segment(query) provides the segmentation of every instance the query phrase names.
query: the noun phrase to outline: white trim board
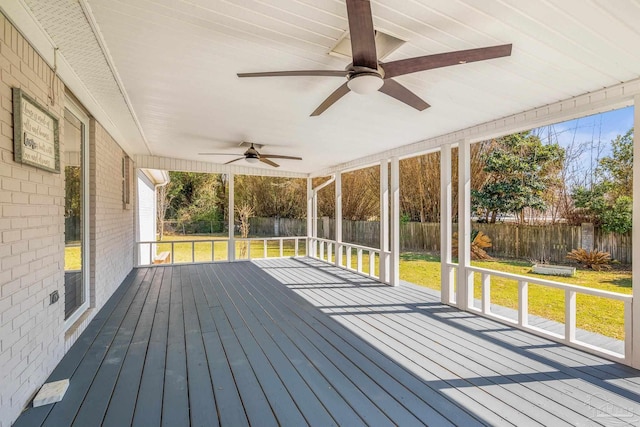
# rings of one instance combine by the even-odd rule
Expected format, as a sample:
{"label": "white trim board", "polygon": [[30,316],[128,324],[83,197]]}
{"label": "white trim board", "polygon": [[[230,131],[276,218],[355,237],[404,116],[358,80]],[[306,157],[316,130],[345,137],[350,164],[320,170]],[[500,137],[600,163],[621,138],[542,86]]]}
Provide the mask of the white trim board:
{"label": "white trim board", "polygon": [[199,172],[204,173],[231,173],[241,175],[254,175],[293,178],[307,178],[309,174],[284,171],[272,167],[266,168],[260,168],[236,165],[228,165],[199,161],[172,158],[157,156],[135,155],[134,159],[136,167],[146,169],[155,169],[171,171]]}
{"label": "white trim board", "polygon": [[[62,54],[58,51],[56,60],[57,68],[57,75],[78,100],[107,131],[127,154],[131,157],[131,153],[135,152],[133,146],[123,134],[118,126],[95,98]],[[56,45],[22,0],[3,2],[0,6],[0,10],[15,27],[25,38],[48,65],[53,70]],[[144,139],[141,134],[137,137]],[[144,146],[148,147],[146,141]]]}
{"label": "white trim board", "polygon": [[309,173],[311,177],[330,175],[339,171],[359,169],[392,157],[406,158],[437,150],[445,144],[457,145],[461,140],[469,139],[472,143],[539,127],[621,108],[633,105],[634,96],[640,94],[640,78],[630,81],[589,93],[488,122],[454,132],[400,147]]}

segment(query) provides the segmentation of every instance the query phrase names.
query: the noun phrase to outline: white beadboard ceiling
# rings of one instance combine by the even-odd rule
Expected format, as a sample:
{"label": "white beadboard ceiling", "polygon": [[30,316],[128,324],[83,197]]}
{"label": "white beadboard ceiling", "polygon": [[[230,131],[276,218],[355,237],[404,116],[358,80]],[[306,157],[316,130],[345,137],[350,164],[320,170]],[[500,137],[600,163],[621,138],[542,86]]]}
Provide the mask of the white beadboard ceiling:
{"label": "white beadboard ceiling", "polygon": [[[379,92],[365,97],[351,92],[317,118],[308,115],[344,81],[333,77],[295,77],[238,79],[237,72],[318,69],[343,69],[350,60],[327,54],[348,29],[344,0],[79,0],[24,0],[63,54],[115,122],[125,123],[132,153],[224,164],[233,157],[199,156],[199,152],[243,153],[238,143],[249,140],[265,145],[262,153],[301,156],[304,161],[280,160],[281,171],[311,172],[448,133],[638,78],[640,74],[640,1],[627,0],[372,0],[374,27],[407,42],[385,59],[388,61],[455,50],[513,43],[513,54],[509,57],[422,72],[395,78],[433,106],[421,113]],[[97,32],[97,37],[74,24],[65,10],[81,8]],[[104,58],[86,51],[87,42],[97,47],[96,40],[104,46]]]}

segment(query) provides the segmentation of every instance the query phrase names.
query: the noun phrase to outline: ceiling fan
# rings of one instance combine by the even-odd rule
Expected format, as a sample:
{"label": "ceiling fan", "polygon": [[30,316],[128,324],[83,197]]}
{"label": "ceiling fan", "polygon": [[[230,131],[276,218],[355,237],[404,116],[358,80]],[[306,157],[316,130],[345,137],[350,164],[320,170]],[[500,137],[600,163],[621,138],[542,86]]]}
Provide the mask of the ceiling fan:
{"label": "ceiling fan", "polygon": [[[286,156],[282,155],[266,154],[262,154],[258,152],[253,143],[247,143],[251,146],[246,150],[242,156],[225,163],[225,164],[229,164],[241,160],[246,159],[247,162],[252,163],[256,163],[261,162],[269,165],[273,167],[279,167],[280,165],[268,159],[281,159],[298,160],[302,160],[302,157]],[[236,156],[238,154],[222,153],[199,153],[199,155],[232,155]]]}
{"label": "ceiling fan", "polygon": [[377,60],[377,56],[373,23],[371,9],[369,0],[346,0],[347,12],[351,42],[353,62],[347,66],[345,70],[314,70],[238,73],[238,77],[315,76],[346,77],[347,81],[329,96],[310,116],[318,116],[351,90],[359,94],[373,93],[378,90],[420,111],[431,106],[412,92],[391,78],[411,73],[454,65],[503,57],[511,55],[512,45],[508,44],[422,56],[384,63]]}

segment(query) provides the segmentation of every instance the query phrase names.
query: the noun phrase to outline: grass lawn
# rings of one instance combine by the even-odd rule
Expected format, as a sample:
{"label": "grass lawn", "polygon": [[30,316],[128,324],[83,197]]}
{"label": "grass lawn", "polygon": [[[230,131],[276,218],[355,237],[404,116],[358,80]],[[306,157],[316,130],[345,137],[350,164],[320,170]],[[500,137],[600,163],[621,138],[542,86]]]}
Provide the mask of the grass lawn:
{"label": "grass lawn", "polygon": [[[626,294],[632,294],[630,271],[606,271],[578,270],[575,277],[545,276],[531,273],[531,264],[527,262],[506,260],[473,261],[472,265],[484,268],[582,286]],[[624,306],[622,302],[593,296],[577,294],[577,327],[619,339],[624,339]],[[403,253],[400,262],[400,279],[424,286],[440,290],[440,259],[436,256],[420,253]],[[529,284],[529,313],[538,316],[564,323],[564,291],[537,285]],[[492,276],[491,285],[491,303],[517,309],[517,281]],[[475,298],[480,298],[481,276],[476,273],[474,283]]]}
{"label": "grass lawn", "polygon": [[81,270],[81,249],[79,245],[73,246],[65,246],[65,271],[72,270]]}

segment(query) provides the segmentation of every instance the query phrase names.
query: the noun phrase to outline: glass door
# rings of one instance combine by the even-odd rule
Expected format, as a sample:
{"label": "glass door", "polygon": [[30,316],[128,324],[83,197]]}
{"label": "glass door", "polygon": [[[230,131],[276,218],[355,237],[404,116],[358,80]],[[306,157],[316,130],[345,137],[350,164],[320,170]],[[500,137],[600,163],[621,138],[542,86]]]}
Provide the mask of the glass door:
{"label": "glass door", "polygon": [[89,307],[89,292],[87,244],[88,238],[88,199],[87,195],[88,187],[87,147],[88,139],[88,117],[67,98],[67,106],[65,110],[64,125],[64,149],[63,153],[65,169],[65,302],[65,320],[68,327]]}

